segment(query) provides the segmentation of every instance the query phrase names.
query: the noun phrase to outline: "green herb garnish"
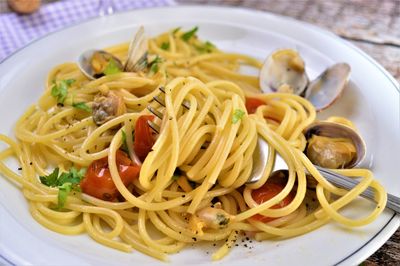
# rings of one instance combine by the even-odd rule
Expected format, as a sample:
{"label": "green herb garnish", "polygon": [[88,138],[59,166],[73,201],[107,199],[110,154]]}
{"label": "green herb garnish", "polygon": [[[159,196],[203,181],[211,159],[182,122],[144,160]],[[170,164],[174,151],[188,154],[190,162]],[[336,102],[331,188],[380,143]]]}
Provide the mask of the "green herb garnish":
{"label": "green herb garnish", "polygon": [[117,74],[115,73],[120,73],[121,71],[121,70],[118,66],[114,59],[112,57],[111,59],[107,65],[103,72],[106,76],[108,75]]}
{"label": "green herb garnish", "polygon": [[92,110],[90,106],[89,106],[84,102],[77,102],[79,103],[74,103],[71,105],[75,108],[83,110],[87,112],[91,112]]}
{"label": "green herb garnish", "polygon": [[151,62],[150,63],[149,62],[150,72],[157,73],[159,69],[159,63],[163,62],[162,61],[162,58],[157,55],[155,59]]}
{"label": "green herb garnish", "polygon": [[174,34],[176,34],[181,28],[182,27],[178,27],[176,28],[171,32]]}
{"label": "green herb garnish", "polygon": [[203,45],[199,46],[195,46],[196,50],[197,50],[202,53],[209,53],[213,51],[216,47],[215,45],[208,41],[206,41]]}
{"label": "green herb garnish", "polygon": [[79,183],[84,177],[86,172],[86,168],[82,168],[78,171],[76,168],[72,167],[68,170],[70,171],[59,174],[59,169],[58,167],[54,169],[52,173],[46,176],[41,176],[39,177],[42,184],[51,187],[56,187],[59,189],[58,194],[58,202],[57,209],[62,209],[65,205],[67,197],[71,190],[76,191],[80,191]]}
{"label": "green herb garnish", "polygon": [[62,104],[63,104],[66,98],[68,93],[68,89],[73,82],[74,84],[75,80],[73,79],[69,79],[65,80],[62,80],[57,84],[54,80],[53,85],[53,86],[51,90],[51,95],[55,98],[57,99],[57,103]]}
{"label": "green herb garnish", "polygon": [[195,35],[198,30],[198,27],[197,26],[195,27],[191,30],[181,35],[181,39],[187,42],[188,41]]}
{"label": "green herb garnish", "polygon": [[239,109],[235,109],[235,110],[232,117],[232,123],[235,124],[240,120],[241,120],[245,113],[243,110]]}
{"label": "green herb garnish", "polygon": [[121,148],[124,152],[128,153],[128,149],[127,140],[126,132],[123,130],[121,131],[122,137],[122,148]]}
{"label": "green herb garnish", "polygon": [[161,45],[161,49],[166,50],[168,50],[170,46],[170,43],[168,42],[163,42]]}

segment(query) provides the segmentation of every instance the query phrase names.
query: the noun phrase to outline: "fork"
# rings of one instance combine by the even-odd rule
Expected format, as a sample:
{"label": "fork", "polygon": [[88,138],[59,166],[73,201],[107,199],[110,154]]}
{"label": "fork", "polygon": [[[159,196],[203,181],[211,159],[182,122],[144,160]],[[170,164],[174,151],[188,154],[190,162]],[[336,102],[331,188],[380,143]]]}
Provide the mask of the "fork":
{"label": "fork", "polygon": [[[257,143],[253,156],[253,168],[249,180],[245,183],[249,184],[254,183],[261,179],[266,167],[267,163],[269,150],[270,148],[268,143],[261,137],[259,137]],[[355,187],[360,182],[322,167],[314,165],[323,177],[336,186],[349,190]],[[390,209],[400,215],[400,198],[388,193],[387,194],[387,199],[386,208]],[[288,166],[282,157],[276,151],[274,164],[271,175],[279,171],[283,171],[288,170]],[[374,201],[374,192],[372,188],[369,187],[360,194],[364,198]],[[149,111],[160,119],[163,119],[163,114],[156,109],[150,106],[146,107]],[[155,133],[160,134],[160,126],[148,119],[148,123]],[[158,96],[152,98],[162,106],[165,107],[165,100]],[[182,104],[186,109],[190,109],[190,104],[185,100]],[[311,182],[317,181],[310,175],[306,175],[308,180]],[[159,87],[160,91],[165,94],[164,87]]]}

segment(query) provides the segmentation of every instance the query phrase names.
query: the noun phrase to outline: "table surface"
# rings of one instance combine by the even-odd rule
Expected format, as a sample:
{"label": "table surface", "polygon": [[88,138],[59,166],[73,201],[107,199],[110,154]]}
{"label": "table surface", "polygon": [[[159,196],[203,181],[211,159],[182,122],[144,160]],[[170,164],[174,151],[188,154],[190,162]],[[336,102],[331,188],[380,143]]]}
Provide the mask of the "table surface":
{"label": "table surface", "polygon": [[[400,80],[400,0],[175,0],[180,4],[191,4],[235,6],[267,11],[273,13],[291,17],[300,20],[309,22],[331,31],[350,41],[371,56],[387,69],[399,82]],[[398,229],[394,235],[376,252],[363,263],[363,265],[400,265],[400,229]],[[42,0],[43,3],[53,2],[55,0]]]}
{"label": "table surface", "polygon": [[[331,31],[350,41],[371,56],[387,69],[399,82],[400,80],[400,0],[175,0],[181,4],[198,4],[234,6],[256,9],[291,17],[314,24]],[[365,265],[400,265],[400,228],[396,233],[376,252],[363,263]]]}

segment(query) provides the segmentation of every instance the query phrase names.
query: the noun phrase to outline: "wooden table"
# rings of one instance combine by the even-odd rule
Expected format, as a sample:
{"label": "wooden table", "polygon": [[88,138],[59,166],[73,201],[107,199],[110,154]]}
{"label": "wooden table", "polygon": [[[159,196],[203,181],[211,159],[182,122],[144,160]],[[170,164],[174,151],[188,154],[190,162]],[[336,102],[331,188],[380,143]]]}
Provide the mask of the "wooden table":
{"label": "wooden table", "polygon": [[[175,0],[181,4],[198,4],[234,6],[257,9],[295,18],[299,20],[306,21],[332,31],[350,41],[371,56],[381,64],[400,82],[400,0]],[[364,262],[364,265],[400,265],[400,228],[396,233],[376,252]]]}

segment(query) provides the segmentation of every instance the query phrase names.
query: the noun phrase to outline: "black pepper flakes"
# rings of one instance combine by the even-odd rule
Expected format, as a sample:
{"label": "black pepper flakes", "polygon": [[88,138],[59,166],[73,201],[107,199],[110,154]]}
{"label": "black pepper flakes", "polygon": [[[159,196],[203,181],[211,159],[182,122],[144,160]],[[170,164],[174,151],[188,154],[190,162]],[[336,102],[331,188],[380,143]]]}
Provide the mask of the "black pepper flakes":
{"label": "black pepper flakes", "polygon": [[33,165],[33,162],[28,163],[31,165]]}
{"label": "black pepper flakes", "polygon": [[18,170],[21,171],[22,169],[22,167],[19,167]]}
{"label": "black pepper flakes", "polygon": [[197,238],[196,237],[192,237],[193,240],[196,241],[197,241]]}

